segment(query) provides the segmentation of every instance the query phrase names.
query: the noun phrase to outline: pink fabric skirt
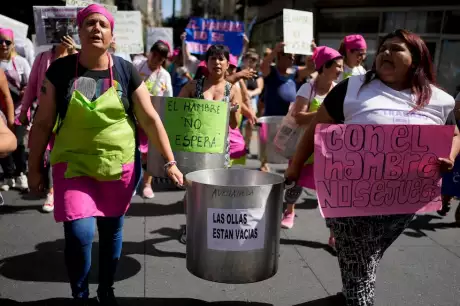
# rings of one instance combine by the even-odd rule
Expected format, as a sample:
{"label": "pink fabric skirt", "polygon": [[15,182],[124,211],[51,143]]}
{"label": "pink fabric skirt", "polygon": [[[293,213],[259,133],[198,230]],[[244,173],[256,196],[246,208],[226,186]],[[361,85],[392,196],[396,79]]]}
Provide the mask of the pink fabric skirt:
{"label": "pink fabric skirt", "polygon": [[140,127],[137,128],[138,132],[139,144],[139,149],[141,153],[147,153],[149,144],[148,142],[148,138],[146,134],[142,128]]}
{"label": "pink fabric skirt", "polygon": [[122,179],[115,181],[106,181],[102,182],[90,177],[85,177],[65,178],[65,173],[67,169],[67,163],[60,163],[53,166],[52,170],[54,189],[54,217],[57,222],[62,222],[75,220],[90,217],[118,217],[124,215],[128,209],[130,204],[135,186],[135,180],[134,173],[135,169],[134,162],[122,166]]}
{"label": "pink fabric skirt", "polygon": [[230,157],[233,159],[238,159],[246,155],[245,141],[243,136],[242,136],[241,132],[238,127],[234,129],[229,127],[229,149]]}

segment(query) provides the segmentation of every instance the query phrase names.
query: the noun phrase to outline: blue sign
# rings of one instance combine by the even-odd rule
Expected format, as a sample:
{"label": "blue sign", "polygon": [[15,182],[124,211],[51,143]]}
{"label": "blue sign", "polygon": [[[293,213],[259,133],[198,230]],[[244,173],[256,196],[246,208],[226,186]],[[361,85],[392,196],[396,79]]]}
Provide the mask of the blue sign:
{"label": "blue sign", "polygon": [[243,47],[244,23],[235,21],[219,20],[208,19],[192,17],[189,22],[186,29],[186,39],[187,47],[190,53],[199,54],[205,54],[211,45],[222,44],[229,47],[231,55],[239,56],[241,54]]}

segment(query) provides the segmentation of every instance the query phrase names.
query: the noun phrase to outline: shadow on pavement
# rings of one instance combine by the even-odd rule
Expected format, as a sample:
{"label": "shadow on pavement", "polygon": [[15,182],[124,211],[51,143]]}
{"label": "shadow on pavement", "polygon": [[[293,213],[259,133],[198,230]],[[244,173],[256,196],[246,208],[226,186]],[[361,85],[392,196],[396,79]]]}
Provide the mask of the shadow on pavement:
{"label": "shadow on pavement", "polygon": [[141,203],[132,203],[126,215],[133,217],[152,217],[172,215],[184,214],[184,206],[183,201],[179,201],[175,203],[163,205],[164,204],[147,203],[149,204]]}
{"label": "shadow on pavement", "polygon": [[295,306],[345,306],[345,299],[342,293],[338,293],[338,294],[319,299],[316,300],[303,303],[294,305]]}
{"label": "shadow on pavement", "polygon": [[280,240],[280,244],[287,245],[293,245],[302,246],[314,249],[322,249],[334,256],[336,256],[336,254],[334,250],[327,244],[322,243],[320,242],[304,240],[294,239],[289,239],[281,238]]}
{"label": "shadow on pavement", "polygon": [[427,236],[423,231],[435,231],[438,229],[444,229],[455,228],[459,225],[455,222],[445,223],[447,222],[437,222],[431,223],[431,221],[436,220],[442,220],[443,218],[439,216],[433,215],[416,215],[412,222],[410,223],[408,227],[404,233],[407,236],[414,238],[419,238]]}
{"label": "shadow on pavement", "polygon": [[0,215],[12,214],[19,213],[23,211],[40,211],[41,213],[42,205],[2,205],[4,206],[0,206]]}
{"label": "shadow on pavement", "polygon": [[[206,302],[201,300],[185,298],[117,298],[117,300],[121,306],[149,306],[153,305],[158,306],[200,306],[205,305],[238,306],[242,306],[246,305],[251,306],[272,306],[272,304],[252,302],[225,301],[223,302]],[[5,306],[14,306],[18,305],[33,306],[60,306],[71,305],[72,299],[59,298],[36,301],[28,302],[17,302],[12,300],[0,298],[0,305]]]}

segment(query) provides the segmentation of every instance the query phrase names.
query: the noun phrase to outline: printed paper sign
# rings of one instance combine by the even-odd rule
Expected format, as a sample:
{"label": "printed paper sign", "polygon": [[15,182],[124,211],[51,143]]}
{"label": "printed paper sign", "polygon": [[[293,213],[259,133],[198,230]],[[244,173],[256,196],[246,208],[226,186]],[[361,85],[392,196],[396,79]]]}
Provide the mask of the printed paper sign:
{"label": "printed paper sign", "polygon": [[434,211],[440,208],[441,201],[441,176],[439,172],[438,157],[449,157],[453,136],[454,126],[414,125],[321,125],[316,126],[315,143],[314,168],[316,188],[322,215],[327,218],[358,216],[387,215]]}
{"label": "printed paper sign", "polygon": [[265,237],[265,208],[241,209],[220,209],[208,208],[207,217],[207,243],[208,249],[227,251],[247,251],[260,249],[264,249]]}
{"label": "printed paper sign", "polygon": [[225,146],[229,112],[228,111],[228,103],[215,101],[209,101],[196,99],[174,98],[166,98],[166,104],[164,118],[163,122],[169,138],[173,151],[179,151],[205,153],[225,153]]}
{"label": "printed paper sign", "polygon": [[113,14],[115,14],[116,13],[118,9],[117,6],[108,5],[94,2],[95,1],[87,0],[66,0],[66,6],[70,6],[81,7],[83,8],[95,3],[98,4],[99,4],[104,7]]}
{"label": "printed paper sign", "polygon": [[114,14],[115,18],[115,22],[114,35],[116,46],[116,53],[139,54],[144,52],[143,32],[141,12],[137,11],[118,11]]}
{"label": "printed paper sign", "polygon": [[285,45],[284,50],[285,53],[308,55],[312,55],[311,45],[313,38],[313,14],[310,12],[287,9],[283,9],[283,36]]}
{"label": "printed paper sign", "polygon": [[27,37],[28,29],[28,25],[8,17],[0,14],[0,28],[7,28],[12,29],[15,37],[16,38],[25,40]]}
{"label": "printed paper sign", "polygon": [[167,41],[166,42],[170,44],[171,51],[171,53],[173,48],[174,50],[173,37],[173,28],[160,28],[150,27],[148,28],[147,29],[147,39],[146,52],[149,52],[151,47],[159,40]]}
{"label": "printed paper sign", "polygon": [[39,46],[44,45],[52,45],[61,43],[61,38],[64,36],[71,36],[77,45],[80,44],[77,27],[76,17],[79,9],[78,7],[71,7],[57,6],[53,7],[35,6],[33,8],[35,21],[37,45]]}
{"label": "printed paper sign", "polygon": [[196,54],[205,54],[208,49],[211,45],[220,44],[226,45],[230,49],[230,53],[236,56],[241,54],[243,47],[244,23],[242,22],[223,20],[216,20],[192,17],[189,22],[186,29],[187,34],[186,39],[187,46],[190,52]]}

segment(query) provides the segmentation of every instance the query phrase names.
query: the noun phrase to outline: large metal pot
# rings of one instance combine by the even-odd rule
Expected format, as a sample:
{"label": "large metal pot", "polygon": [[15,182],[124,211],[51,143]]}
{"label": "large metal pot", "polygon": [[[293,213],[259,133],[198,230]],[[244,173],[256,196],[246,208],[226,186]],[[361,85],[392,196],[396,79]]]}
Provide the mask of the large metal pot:
{"label": "large metal pot", "polygon": [[215,169],[192,172],[186,175],[187,227],[187,269],[197,277],[214,282],[227,283],[250,283],[265,280],[275,275],[278,268],[280,224],[282,209],[284,185],[284,178],[278,174],[268,173],[252,170],[238,168],[236,169]]}
{"label": "large metal pot", "polygon": [[[174,155],[177,165],[183,174],[199,170],[206,169],[224,168],[226,160],[225,159],[225,150],[221,153],[203,153],[179,151],[173,150]],[[165,160],[156,148],[149,142],[148,154],[147,172],[154,177],[155,180],[162,180],[169,181],[165,172],[164,169]],[[151,100],[154,107],[159,114],[164,123],[166,107],[168,106],[167,101],[172,98],[158,97],[151,97]],[[229,120],[229,116],[227,116],[226,121],[219,122],[225,129],[225,146],[227,146]],[[175,100],[183,102],[190,99],[176,99]],[[171,142],[171,134],[170,137]]]}
{"label": "large metal pot", "polygon": [[258,128],[259,150],[259,160],[264,161],[268,163],[275,164],[288,164],[288,159],[279,154],[274,144],[274,140],[278,130],[284,117],[282,116],[269,116],[259,118],[257,124]]}

